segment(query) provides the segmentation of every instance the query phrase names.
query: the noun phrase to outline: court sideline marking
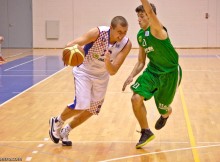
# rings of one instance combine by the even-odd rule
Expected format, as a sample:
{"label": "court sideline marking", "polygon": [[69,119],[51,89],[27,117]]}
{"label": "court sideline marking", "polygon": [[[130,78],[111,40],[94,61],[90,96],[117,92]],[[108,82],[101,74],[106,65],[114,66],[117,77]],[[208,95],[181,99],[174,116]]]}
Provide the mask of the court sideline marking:
{"label": "court sideline marking", "polygon": [[184,115],[187,126],[188,133],[190,141],[190,143],[192,147],[192,151],[194,159],[195,162],[200,162],[199,155],[197,149],[195,140],[192,129],[191,123],[189,117],[189,115],[185,100],[182,88],[183,87],[179,86],[180,95],[183,108],[184,111]]}
{"label": "court sideline marking", "polygon": [[127,156],[116,158],[106,160],[98,161],[100,162],[104,162],[115,161],[119,160],[132,158],[137,157],[149,155],[153,155],[158,154],[165,153],[178,151],[191,150],[191,149],[194,150],[192,149],[205,148],[216,147],[220,147],[220,144],[216,145],[212,145],[202,146],[193,147],[183,148],[175,149],[160,151],[151,152],[137,155],[133,155]]}
{"label": "court sideline marking", "polygon": [[[75,141],[73,142],[78,144],[89,143],[130,143],[128,144],[132,143],[136,144],[136,140],[120,141],[86,141],[82,140],[84,141]],[[53,142],[48,139],[50,138],[44,138],[44,140],[22,141],[0,141],[0,147],[2,143],[49,143]],[[190,142],[186,141],[181,142],[177,141],[154,141],[155,144],[173,144],[171,143],[178,144],[187,144]],[[196,143],[201,144],[216,144],[220,146],[220,141],[216,142],[199,142],[199,141]]]}
{"label": "court sideline marking", "polygon": [[[126,156],[115,158],[104,160],[98,161],[101,162],[105,162],[121,160],[126,159],[138,157],[143,156],[159,154],[164,153],[174,152],[179,151],[183,151],[195,149],[206,148],[216,147],[220,147],[220,143],[216,144],[202,146],[192,147],[180,148],[167,150],[159,151],[150,152],[142,154]],[[42,151],[34,149],[29,150],[19,146],[10,146],[2,144],[0,144],[0,147],[4,147],[15,148],[19,150],[28,150],[33,154],[40,154],[53,156],[57,156],[59,158],[63,158],[63,157],[56,154],[52,154],[45,151]],[[27,158],[26,156],[26,161],[30,161],[32,160],[32,156],[28,156]],[[52,142],[50,141],[45,140],[43,141],[27,141],[30,142]],[[37,145],[38,148],[43,146],[45,145],[41,143],[40,145]],[[67,159],[71,160],[71,158],[66,157],[63,159]],[[75,142],[78,143],[87,143],[85,142]],[[95,141],[91,141],[89,142],[93,142]],[[102,140],[101,143],[103,142]],[[9,142],[8,140],[7,142]],[[110,140],[109,142],[111,142]]]}

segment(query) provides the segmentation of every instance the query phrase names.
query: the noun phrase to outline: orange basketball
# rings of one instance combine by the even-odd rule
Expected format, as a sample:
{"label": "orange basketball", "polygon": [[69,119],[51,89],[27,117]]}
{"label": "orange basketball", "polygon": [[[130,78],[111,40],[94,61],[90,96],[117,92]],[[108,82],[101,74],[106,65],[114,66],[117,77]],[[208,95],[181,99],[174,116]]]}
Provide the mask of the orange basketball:
{"label": "orange basketball", "polygon": [[63,56],[62,60],[63,58],[64,65],[77,66],[83,63],[85,55],[84,51],[82,47],[76,44],[77,45],[71,46],[73,47],[68,47],[64,48],[63,52]]}

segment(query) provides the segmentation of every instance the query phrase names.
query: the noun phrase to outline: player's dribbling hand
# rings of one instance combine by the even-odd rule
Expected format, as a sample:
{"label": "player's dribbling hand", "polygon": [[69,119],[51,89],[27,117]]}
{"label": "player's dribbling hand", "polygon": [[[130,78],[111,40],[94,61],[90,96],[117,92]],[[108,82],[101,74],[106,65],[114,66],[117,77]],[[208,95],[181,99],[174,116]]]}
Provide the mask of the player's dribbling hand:
{"label": "player's dribbling hand", "polygon": [[127,85],[128,85],[133,81],[133,77],[131,76],[130,75],[124,83],[122,90],[123,92],[125,90]]}
{"label": "player's dribbling hand", "polygon": [[111,59],[110,54],[111,56],[111,54],[109,50],[106,50],[105,53],[105,61],[112,62],[110,61]]}

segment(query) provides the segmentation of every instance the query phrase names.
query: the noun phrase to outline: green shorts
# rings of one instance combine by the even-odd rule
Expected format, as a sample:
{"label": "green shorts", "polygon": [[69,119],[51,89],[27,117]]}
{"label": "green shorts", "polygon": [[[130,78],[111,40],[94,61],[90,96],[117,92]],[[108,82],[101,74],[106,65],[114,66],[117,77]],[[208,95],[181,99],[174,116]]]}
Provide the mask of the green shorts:
{"label": "green shorts", "polygon": [[143,73],[143,74],[138,77],[136,81],[131,87],[131,88],[134,92],[135,93],[140,95],[144,97],[144,100],[148,100],[153,96],[154,96],[155,102],[158,110],[160,114],[166,114],[169,108],[169,107],[173,100],[175,95],[176,90],[181,81],[182,76],[182,72],[180,66],[178,69],[172,72],[165,74],[157,74],[151,73],[147,68]]}

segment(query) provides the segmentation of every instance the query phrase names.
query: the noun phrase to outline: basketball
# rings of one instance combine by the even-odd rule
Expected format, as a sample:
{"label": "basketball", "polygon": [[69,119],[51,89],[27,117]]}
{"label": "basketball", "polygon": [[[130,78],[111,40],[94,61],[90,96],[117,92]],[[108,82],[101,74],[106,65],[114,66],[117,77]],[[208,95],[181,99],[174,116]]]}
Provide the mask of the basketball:
{"label": "basketball", "polygon": [[76,44],[77,45],[71,46],[73,47],[68,47],[64,48],[63,53],[63,59],[62,57],[65,66],[69,66],[67,65],[73,66],[77,66],[83,63],[85,55],[84,51],[82,47]]}

